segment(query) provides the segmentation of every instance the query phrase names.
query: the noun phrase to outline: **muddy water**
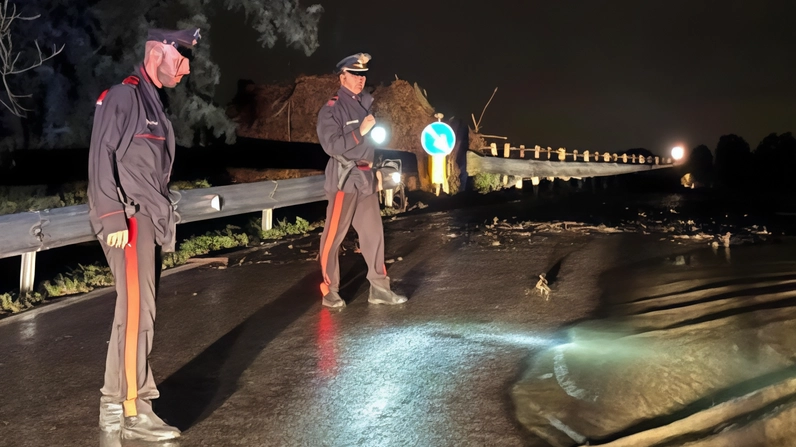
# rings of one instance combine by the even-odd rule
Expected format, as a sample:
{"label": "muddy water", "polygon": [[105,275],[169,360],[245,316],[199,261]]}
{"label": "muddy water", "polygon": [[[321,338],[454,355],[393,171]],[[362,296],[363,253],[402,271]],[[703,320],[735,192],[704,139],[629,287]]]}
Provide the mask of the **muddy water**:
{"label": "muddy water", "polygon": [[[662,427],[796,375],[796,240],[779,239],[775,242],[751,242],[727,247],[691,242],[694,248],[675,255],[658,257],[612,269],[601,276],[602,303],[599,317],[568,327],[566,341],[537,355],[512,392],[519,420],[529,429],[555,446],[596,445]],[[683,434],[680,443],[659,445],[682,445],[687,439],[702,445],[786,445],[778,442],[788,438],[788,422],[796,421],[791,407],[752,414],[721,435],[724,444],[711,433]],[[785,404],[794,400],[793,396],[783,396]],[[640,250],[640,246],[627,246],[628,251]]]}

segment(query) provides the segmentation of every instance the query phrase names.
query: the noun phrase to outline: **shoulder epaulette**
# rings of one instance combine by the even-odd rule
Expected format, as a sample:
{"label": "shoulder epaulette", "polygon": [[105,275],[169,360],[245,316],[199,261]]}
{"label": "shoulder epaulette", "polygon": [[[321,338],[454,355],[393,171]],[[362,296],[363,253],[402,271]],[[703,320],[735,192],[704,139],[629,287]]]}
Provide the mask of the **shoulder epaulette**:
{"label": "shoulder epaulette", "polygon": [[338,96],[336,95],[335,95],[328,101],[326,105],[328,106],[332,106],[335,105],[336,101],[338,100]]}
{"label": "shoulder epaulette", "polygon": [[132,75],[128,77],[122,82],[122,84],[127,85],[132,85],[136,86],[138,85],[140,80],[137,76],[132,76]]}
{"label": "shoulder epaulette", "polygon": [[96,105],[102,105],[102,103],[108,92],[108,89],[104,90],[99,97],[96,102]]}
{"label": "shoulder epaulette", "polygon": [[[122,81],[122,84],[125,85],[137,86],[141,80],[136,76],[129,76]],[[105,89],[101,94],[96,101],[96,105],[102,105],[104,99],[108,93],[109,89]]]}

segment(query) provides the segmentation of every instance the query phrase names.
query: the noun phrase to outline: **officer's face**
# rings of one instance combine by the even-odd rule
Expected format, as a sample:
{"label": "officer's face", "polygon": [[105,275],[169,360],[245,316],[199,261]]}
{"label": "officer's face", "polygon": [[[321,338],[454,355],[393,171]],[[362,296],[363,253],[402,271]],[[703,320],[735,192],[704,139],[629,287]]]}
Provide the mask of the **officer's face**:
{"label": "officer's face", "polygon": [[365,85],[366,77],[363,72],[360,74],[356,72],[352,72],[344,71],[340,76],[341,80],[341,84],[353,93],[357,94],[361,93]]}
{"label": "officer's face", "polygon": [[168,88],[172,88],[179,84],[183,76],[190,73],[189,60],[179,53],[177,49],[170,45],[163,45],[163,59],[158,67],[157,74],[158,79],[163,86]]}

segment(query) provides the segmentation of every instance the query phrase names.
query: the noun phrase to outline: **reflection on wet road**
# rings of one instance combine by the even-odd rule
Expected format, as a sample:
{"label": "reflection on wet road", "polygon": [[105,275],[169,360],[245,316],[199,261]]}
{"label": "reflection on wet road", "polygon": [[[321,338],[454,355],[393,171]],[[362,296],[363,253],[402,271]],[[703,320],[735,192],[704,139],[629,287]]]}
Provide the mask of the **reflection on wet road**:
{"label": "reflection on wet road", "polygon": [[[396,307],[368,305],[364,265],[351,238],[342,260],[344,311],[322,309],[318,295],[317,234],[277,246],[231,254],[228,268],[202,267],[163,278],[152,363],[161,394],[154,407],[163,418],[184,431],[176,446],[517,446],[572,445],[579,441],[617,441],[693,414],[715,397],[720,402],[760,384],[776,383],[791,366],[796,348],[790,343],[793,270],[781,246],[770,245],[732,248],[732,256],[703,244],[687,246],[660,235],[629,234],[589,225],[532,225],[521,202],[498,208],[412,215],[386,222],[388,268],[395,288],[411,300]],[[105,293],[54,311],[43,309],[0,322],[0,446],[83,446],[96,444],[99,391],[113,307],[113,295]],[[535,286],[545,272],[551,291],[549,302],[537,294]],[[139,446],[110,437],[100,437],[101,445]]]}

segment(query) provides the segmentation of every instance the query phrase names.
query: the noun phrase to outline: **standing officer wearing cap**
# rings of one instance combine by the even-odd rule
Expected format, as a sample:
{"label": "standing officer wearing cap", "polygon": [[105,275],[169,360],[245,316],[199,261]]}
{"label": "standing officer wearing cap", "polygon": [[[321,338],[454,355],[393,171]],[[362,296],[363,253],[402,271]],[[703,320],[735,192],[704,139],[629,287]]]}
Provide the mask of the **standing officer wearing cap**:
{"label": "standing officer wearing cap", "polygon": [[325,189],[328,197],[327,218],[321,240],[320,260],[324,280],[321,286],[324,307],[343,308],[346,304],[339,294],[340,278],[338,256],[339,248],[352,223],[359,237],[361,251],[368,266],[367,278],[370,282],[369,302],[376,304],[402,304],[408,299],[391,291],[384,261],[384,236],[377,193],[378,182],[372,169],[374,161],[375,148],[366,137],[375,124],[375,119],[370,111],[374,99],[368,92],[363,92],[370,54],[360,53],[347,57],[338,63],[336,69],[341,85],[338,93],[323,106],[319,113],[317,127],[319,140],[325,152],[331,156],[325,171],[326,177]]}
{"label": "standing officer wearing cap", "polygon": [[165,252],[174,251],[176,226],[173,206],[169,198],[168,185],[175,152],[175,135],[158,94],[158,88],[174,88],[189,71],[189,61],[178,52],[177,46],[193,47],[201,37],[198,29],[175,31],[154,29],[149,31],[144,60],[127,79],[102,93],[97,102],[90,145],[88,194],[91,225],[101,244],[115,280],[117,299],[107,356],[100,408],[99,425],[103,432],[118,434],[124,439],[158,441],[178,438],[181,431],[168,425],[153,412],[151,401],[160,396],[147,358],[152,348],[155,317],[156,279],[160,270],[158,246]]}

